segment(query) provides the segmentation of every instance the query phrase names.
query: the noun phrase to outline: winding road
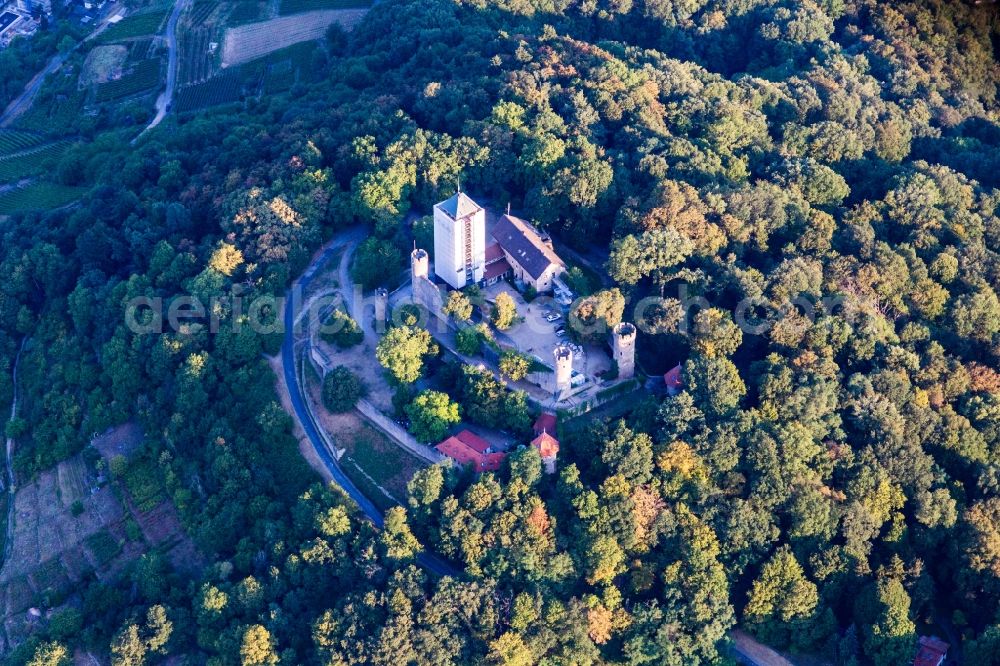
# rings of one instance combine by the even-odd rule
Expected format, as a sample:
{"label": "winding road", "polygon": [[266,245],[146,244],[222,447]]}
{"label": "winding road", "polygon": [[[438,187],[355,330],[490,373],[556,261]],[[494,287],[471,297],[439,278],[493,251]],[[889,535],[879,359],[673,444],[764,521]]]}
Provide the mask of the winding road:
{"label": "winding road", "polygon": [[133,144],[145,133],[160,124],[170,110],[176,85],[178,68],[178,51],[176,31],[180,16],[188,6],[191,0],[176,0],[166,26],[165,37],[168,48],[168,58],[166,88],[159,96],[156,102],[157,113],[148,125],[132,142]]}
{"label": "winding road", "polygon": [[30,80],[20,95],[10,102],[0,117],[0,127],[7,128],[30,107],[35,97],[43,85],[47,77],[60,69],[67,56],[62,54],[57,54],[49,61],[45,67]]}
{"label": "winding road", "polygon": [[[301,340],[297,338],[296,331],[299,317],[298,310],[301,305],[302,296],[318,271],[342,248],[347,248],[348,254],[364,235],[363,230],[354,230],[343,234],[325,248],[287,292],[284,313],[284,337],[281,350],[284,379],[295,415],[319,459],[328,470],[336,483],[354,500],[365,515],[379,528],[384,527],[384,518],[378,508],[366,497],[343,471],[334,455],[325,444],[313,415],[306,405],[303,389],[299,382],[297,367],[302,354],[298,351],[299,343],[308,340],[308,335]],[[438,557],[425,551],[418,555],[417,560],[422,567],[438,575],[458,576],[462,572]]]}

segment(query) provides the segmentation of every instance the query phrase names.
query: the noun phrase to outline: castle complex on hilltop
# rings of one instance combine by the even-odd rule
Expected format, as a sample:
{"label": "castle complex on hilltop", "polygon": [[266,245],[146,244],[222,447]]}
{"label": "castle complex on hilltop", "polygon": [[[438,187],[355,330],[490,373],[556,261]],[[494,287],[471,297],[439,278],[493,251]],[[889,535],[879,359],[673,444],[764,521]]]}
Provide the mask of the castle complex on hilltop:
{"label": "castle complex on hilltop", "polygon": [[486,228],[486,210],[463,192],[459,192],[448,199],[434,206],[434,273],[454,289],[461,289],[470,284],[493,283],[509,274],[543,294],[552,291],[557,278],[566,271],[566,265],[555,252],[550,238],[540,232],[527,221],[508,214],[502,216],[488,235]]}

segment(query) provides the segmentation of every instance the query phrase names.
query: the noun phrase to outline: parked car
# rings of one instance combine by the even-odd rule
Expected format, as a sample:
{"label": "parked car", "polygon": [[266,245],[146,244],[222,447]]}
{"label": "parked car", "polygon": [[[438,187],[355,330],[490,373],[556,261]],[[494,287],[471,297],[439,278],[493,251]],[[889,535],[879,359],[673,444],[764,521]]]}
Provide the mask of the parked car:
{"label": "parked car", "polygon": [[549,323],[554,322],[560,319],[561,319],[561,315],[557,313],[551,313],[545,316],[546,321],[551,322]]}
{"label": "parked car", "polygon": [[560,329],[555,330],[555,333],[556,337],[561,338],[565,336],[566,334],[565,329]]}

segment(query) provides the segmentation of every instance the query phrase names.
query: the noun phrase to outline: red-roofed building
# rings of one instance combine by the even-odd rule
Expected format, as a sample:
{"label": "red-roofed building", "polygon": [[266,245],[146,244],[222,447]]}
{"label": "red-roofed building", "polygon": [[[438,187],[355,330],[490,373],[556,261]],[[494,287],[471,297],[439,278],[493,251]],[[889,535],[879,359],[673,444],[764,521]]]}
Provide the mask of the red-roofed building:
{"label": "red-roofed building", "polygon": [[557,419],[555,415],[547,412],[542,412],[533,424],[533,431],[535,436],[541,435],[544,432],[554,435],[556,433]]}
{"label": "red-roofed building", "polygon": [[546,473],[551,474],[555,472],[556,466],[556,462],[560,445],[558,440],[547,432],[544,431],[531,442],[531,446],[538,451],[542,459]]}
{"label": "red-roofed building", "polygon": [[918,647],[917,654],[913,662],[914,666],[942,666],[947,655],[950,645],[935,637],[920,636],[918,643]]}
{"label": "red-roofed building", "polygon": [[496,283],[511,272],[511,267],[502,248],[498,243],[494,242],[485,248],[485,265],[483,279],[487,285]]}
{"label": "red-roofed building", "polygon": [[664,376],[664,380],[667,390],[670,395],[675,395],[684,387],[682,376],[682,366],[679,364],[667,372]]}
{"label": "red-roofed building", "polygon": [[461,442],[478,453],[483,454],[491,453],[492,448],[489,442],[468,430],[463,430],[454,436]]}
{"label": "red-roofed building", "polygon": [[468,430],[462,430],[454,436],[450,436],[435,447],[437,451],[450,458],[460,465],[471,465],[477,473],[488,471],[498,471],[506,455],[501,452],[493,452],[490,444],[482,438]]}

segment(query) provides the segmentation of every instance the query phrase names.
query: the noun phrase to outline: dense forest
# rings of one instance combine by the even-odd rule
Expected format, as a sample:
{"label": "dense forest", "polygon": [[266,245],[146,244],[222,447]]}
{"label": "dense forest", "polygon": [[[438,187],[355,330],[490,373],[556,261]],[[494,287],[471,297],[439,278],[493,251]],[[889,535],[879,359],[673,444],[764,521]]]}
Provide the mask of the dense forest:
{"label": "dense forest", "polygon": [[[331,32],[323,46],[325,79],[282,95],[178,119],[128,147],[112,137],[70,149],[55,172],[90,189],[79,206],[0,221],[0,404],[9,405],[11,366],[23,338],[30,338],[20,364],[16,468],[26,478],[83,449],[92,433],[135,419],[146,433],[144,450],[208,563],[198,578],[175,574],[155,552],[135,562],[116,584],[92,580],[47,629],[6,657],[11,664],[63,664],[77,646],[110,655],[114,664],[154,663],[168,655],[209,664],[730,664],[726,633],[737,625],[773,647],[843,665],[910,663],[918,634],[944,632],[967,664],[1000,664],[1000,194],[997,9],[965,2],[832,0],[391,0],[378,4],[354,33]],[[640,344],[639,362],[650,374],[684,361],[685,390],[675,397],[636,400],[622,417],[565,425],[557,475],[546,477],[532,448],[511,456],[500,473],[472,477],[443,465],[421,470],[411,482],[406,506],[391,510],[378,531],[337,490],[322,487],[301,459],[263,354],[275,354],[280,339],[235,326],[233,311],[221,311],[222,327],[137,336],[124,324],[123,305],[136,296],[281,294],[327,236],[348,225],[367,224],[372,238],[361,251],[403,263],[414,234],[404,220],[453,192],[459,180],[470,190],[523,211],[563,242],[584,252],[604,247],[608,273],[630,306],[647,293],[665,296]],[[439,578],[416,566],[421,548],[450,560],[460,575]],[[733,309],[749,299],[762,333],[735,326]],[[787,304],[832,299],[838,306],[806,312]],[[710,305],[686,310],[682,293]]]}

